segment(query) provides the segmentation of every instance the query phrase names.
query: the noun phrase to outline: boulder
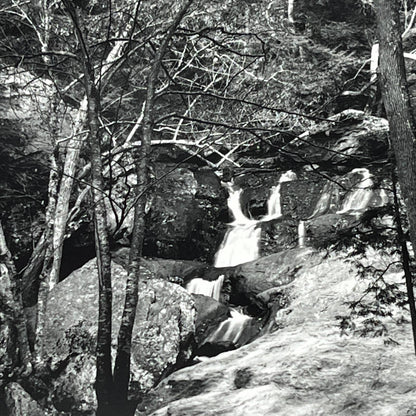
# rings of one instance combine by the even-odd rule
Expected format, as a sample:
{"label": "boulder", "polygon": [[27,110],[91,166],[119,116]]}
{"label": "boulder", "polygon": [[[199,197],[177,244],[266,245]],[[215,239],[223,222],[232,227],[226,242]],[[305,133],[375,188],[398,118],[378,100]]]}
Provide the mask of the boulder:
{"label": "boulder", "polygon": [[195,338],[198,346],[201,346],[209,335],[217,328],[220,323],[226,320],[230,316],[229,309],[227,306],[212,298],[207,296],[197,294],[193,294],[196,310],[196,323]]}
{"label": "boulder", "polygon": [[[153,166],[154,184],[146,208],[146,231],[144,240],[143,251],[144,256],[174,259],[195,259],[211,261],[219,243],[224,226],[222,220],[226,213],[226,194],[213,170],[205,167],[194,169],[155,162]],[[127,174],[122,170],[112,187],[111,194],[111,199],[106,199],[110,230],[114,235],[115,240],[124,245],[128,245],[133,227],[134,215],[134,196],[132,190],[136,183],[135,175]],[[124,217],[123,221],[119,225],[120,219]]]}
{"label": "boulder", "polygon": [[[44,356],[55,376],[52,398],[56,406],[65,411],[91,412],[96,406],[93,384],[95,376],[94,367],[94,355],[97,329],[98,307],[98,276],[95,259],[93,259],[56,286],[51,293],[46,314],[47,318],[44,334]],[[147,279],[140,282],[138,308],[133,331],[131,365],[131,380],[129,393],[131,398],[136,398],[144,391],[150,388],[172,370],[186,364],[192,356],[194,343],[195,319],[195,311],[192,296],[179,286],[160,279]],[[114,357],[124,300],[124,291],[127,273],[122,266],[112,262],[113,306],[112,339]]]}
{"label": "boulder", "polygon": [[321,257],[311,248],[296,248],[273,254],[248,263],[243,264],[237,267],[234,276],[230,278],[232,287],[231,292],[231,302],[237,304],[243,304],[241,299],[255,299],[257,295],[270,289],[286,285],[292,282],[300,270],[320,260]]}
{"label": "boulder", "polygon": [[47,414],[40,406],[19,384],[15,382],[11,382],[5,386],[4,390],[5,402],[9,416],[46,416]]}
{"label": "boulder", "polygon": [[[188,260],[176,260],[157,258],[142,258],[140,272],[143,279],[161,279],[180,284],[191,278],[207,274],[208,270],[212,268],[205,263]],[[124,247],[117,250],[112,253],[112,260],[116,263],[127,269],[129,254],[129,248]]]}
{"label": "boulder", "polygon": [[219,180],[212,170],[207,168],[194,171],[186,168],[177,168],[171,172],[172,166],[156,164],[155,169],[156,177],[162,177],[155,187],[146,221],[147,229],[144,246],[144,254],[149,256],[176,259],[197,259],[211,261],[220,240],[223,227],[221,219],[226,210],[225,195]]}

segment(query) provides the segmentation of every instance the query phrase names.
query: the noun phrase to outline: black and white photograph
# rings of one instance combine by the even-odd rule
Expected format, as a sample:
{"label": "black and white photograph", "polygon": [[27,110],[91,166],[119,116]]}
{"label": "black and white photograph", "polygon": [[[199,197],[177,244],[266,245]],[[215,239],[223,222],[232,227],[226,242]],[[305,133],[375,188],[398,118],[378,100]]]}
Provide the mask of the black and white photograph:
{"label": "black and white photograph", "polygon": [[0,0],[0,416],[416,416],[416,0]]}

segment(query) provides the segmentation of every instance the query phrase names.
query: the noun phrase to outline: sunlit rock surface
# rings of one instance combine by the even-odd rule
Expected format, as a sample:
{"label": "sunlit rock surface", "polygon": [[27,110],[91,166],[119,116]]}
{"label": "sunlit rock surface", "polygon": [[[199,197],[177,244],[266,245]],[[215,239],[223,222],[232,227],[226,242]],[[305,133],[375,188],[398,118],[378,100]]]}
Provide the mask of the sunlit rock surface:
{"label": "sunlit rock surface", "polygon": [[[137,409],[136,416],[142,415],[163,416],[231,415],[310,416],[314,415],[371,416],[406,416],[416,413],[416,361],[412,347],[411,329],[408,323],[397,325],[393,319],[387,318],[385,322],[389,330],[388,337],[364,338],[352,336],[341,336],[336,316],[347,313],[346,301],[359,299],[367,282],[358,278],[354,264],[341,256],[330,255],[326,260],[319,256],[312,261],[310,266],[300,269],[290,287],[291,304],[287,308],[280,310],[274,318],[279,330],[269,334],[238,350],[225,353],[189,368],[183,369],[172,375],[153,391],[153,395]],[[387,265],[391,259],[383,259],[375,253],[371,253],[371,260],[381,265]],[[400,273],[390,273],[388,279],[402,281]],[[394,319],[398,318],[403,311],[394,311]],[[397,343],[386,345],[385,341],[392,339]]]}
{"label": "sunlit rock surface", "polygon": [[[95,258],[54,288],[48,303],[47,318],[44,340],[44,356],[57,377],[53,396],[56,404],[65,395],[65,403],[56,406],[65,411],[78,411],[79,407],[93,409],[95,405],[95,397],[93,387],[95,377],[93,356],[95,351],[98,311],[98,279]],[[193,349],[193,337],[195,329],[195,310],[192,296],[179,286],[160,279],[141,280],[139,291],[139,304],[133,331],[130,392],[132,398],[141,391],[151,388],[163,375],[185,364],[190,359]],[[120,265],[112,263],[113,293],[113,354],[115,350],[124,300],[124,290],[127,272]],[[71,400],[77,408],[64,408]]]}
{"label": "sunlit rock surface", "polygon": [[36,401],[32,399],[30,395],[16,382],[11,382],[5,387],[4,391],[5,397],[5,401],[8,411],[9,416],[46,416],[47,414],[39,405]]}

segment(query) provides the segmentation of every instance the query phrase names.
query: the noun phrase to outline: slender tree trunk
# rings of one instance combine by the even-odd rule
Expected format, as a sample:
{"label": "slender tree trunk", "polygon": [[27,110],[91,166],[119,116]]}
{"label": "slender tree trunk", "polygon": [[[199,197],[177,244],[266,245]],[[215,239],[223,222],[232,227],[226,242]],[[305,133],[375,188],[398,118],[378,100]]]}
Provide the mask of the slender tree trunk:
{"label": "slender tree trunk", "polygon": [[128,273],[125,302],[121,324],[118,337],[118,344],[114,372],[115,401],[121,409],[127,405],[128,393],[128,386],[130,375],[130,365],[132,332],[134,324],[138,299],[138,289],[140,269],[140,260],[142,249],[145,225],[144,220],[146,200],[146,193],[148,185],[148,156],[150,151],[153,134],[154,120],[155,89],[163,58],[167,50],[168,45],[181,21],[192,4],[194,0],[187,0],[181,7],[169,28],[154,58],[151,70],[148,76],[146,102],[143,119],[143,132],[139,156],[136,163],[136,170],[138,185],[136,191],[137,202],[135,206],[134,223],[129,259]]}
{"label": "slender tree trunk", "polygon": [[21,283],[17,276],[15,266],[13,262],[11,254],[7,246],[2,226],[0,222],[0,266],[0,280],[6,280],[2,285],[5,291],[4,295],[8,305],[13,312],[14,323],[16,327],[19,352],[20,365],[23,369],[23,373],[27,375],[32,371],[31,360],[31,355],[29,347],[26,324],[21,293]]}
{"label": "slender tree trunk", "polygon": [[[400,0],[377,0],[375,3],[378,33],[380,44],[380,61],[379,66],[381,91],[390,127],[390,140],[394,151],[399,181],[406,208],[409,224],[410,239],[414,249],[416,248],[416,147],[415,126],[409,98],[403,53],[401,35],[403,31],[401,26],[399,12]],[[406,279],[408,294],[413,293],[413,282]],[[412,311],[414,308],[414,301],[412,294],[408,300]]]}
{"label": "slender tree trunk", "polygon": [[84,24],[80,20],[76,7],[68,0],[64,0],[65,7],[73,22],[74,28],[82,53],[82,61],[84,72],[84,86],[85,90],[88,140],[90,150],[91,172],[91,183],[94,219],[95,243],[99,283],[98,301],[99,305],[96,356],[96,380],[95,387],[98,405],[97,416],[108,416],[112,414],[111,408],[113,389],[112,370],[111,347],[112,323],[112,296],[111,273],[111,257],[107,223],[107,216],[104,195],[104,186],[99,118],[100,110],[100,97],[95,78],[94,68],[90,58]]}
{"label": "slender tree trunk", "polygon": [[402,224],[400,213],[400,207],[397,189],[397,178],[393,166],[392,177],[395,219],[397,231],[401,249],[401,253],[403,268],[405,275],[406,284],[411,320],[413,337],[414,349],[416,355],[416,312],[415,299],[413,287],[413,281],[410,263],[410,255],[407,246]]}
{"label": "slender tree trunk", "polygon": [[60,272],[63,246],[69,209],[69,205],[76,171],[79,159],[80,152],[85,140],[85,134],[81,134],[87,115],[87,98],[85,95],[78,110],[77,118],[74,125],[73,132],[74,137],[70,139],[67,145],[64,166],[60,184],[54,219],[53,236],[52,242],[53,250],[53,261],[48,282],[50,291],[58,281]]}
{"label": "slender tree trunk", "polygon": [[98,403],[97,415],[107,415],[111,400],[113,390],[112,375],[111,344],[112,322],[112,297],[111,274],[111,256],[107,225],[107,215],[104,200],[104,183],[102,173],[102,165],[98,115],[99,111],[99,102],[98,91],[93,83],[89,81],[88,120],[91,166],[91,177],[93,200],[94,205],[95,245],[97,257],[97,264],[99,275],[99,311],[97,341],[97,365],[96,388]]}
{"label": "slender tree trunk", "polygon": [[[49,280],[51,267],[53,256],[53,245],[50,243],[45,245],[45,249],[43,259],[43,264],[39,280],[40,280],[38,297],[36,327],[36,333],[34,351],[34,363],[37,368],[42,365],[43,334],[48,294],[50,289]],[[48,203],[46,213],[46,227],[43,234],[46,242],[51,242],[54,228],[54,216],[56,207],[59,179],[57,169],[57,163],[55,154],[51,154],[51,169],[49,177],[48,194]]]}

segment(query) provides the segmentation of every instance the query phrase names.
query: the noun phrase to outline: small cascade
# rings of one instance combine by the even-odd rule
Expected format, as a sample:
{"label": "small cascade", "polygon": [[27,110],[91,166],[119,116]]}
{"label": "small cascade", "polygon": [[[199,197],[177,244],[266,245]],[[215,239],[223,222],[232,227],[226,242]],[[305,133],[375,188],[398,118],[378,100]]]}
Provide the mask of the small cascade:
{"label": "small cascade", "polygon": [[312,214],[309,218],[313,218],[322,215],[326,213],[330,210],[334,192],[334,186],[333,182],[327,182],[324,187],[322,191],[321,195],[318,201]]}
{"label": "small cascade", "polygon": [[305,246],[306,230],[305,221],[301,220],[300,221],[298,227],[298,245],[300,248],[304,248]]}
{"label": "small cascade", "polygon": [[259,257],[259,243],[261,235],[261,228],[255,220],[246,224],[240,224],[233,226],[228,229],[220,246],[215,256],[214,265],[216,267],[226,267],[235,266],[247,262],[255,260]]}
{"label": "small cascade", "polygon": [[357,168],[350,172],[353,174],[358,174],[362,177],[355,186],[354,184],[354,189],[348,193],[345,199],[341,210],[337,211],[337,214],[353,213],[352,214],[363,212],[370,202],[373,195],[373,191],[374,183],[372,179],[372,176],[368,169],[364,168]]}
{"label": "small cascade", "polygon": [[227,204],[230,211],[234,218],[234,222],[231,224],[245,224],[251,221],[250,219],[246,217],[242,210],[241,203],[241,196],[244,190],[240,188],[236,188],[234,184],[231,182],[224,184],[227,189],[229,193],[229,196],[227,200]]}
{"label": "small cascade", "polygon": [[296,173],[290,170],[281,175],[278,186],[273,187],[267,203],[268,209],[267,214],[258,220],[249,219],[242,211],[240,199],[243,190],[236,188],[232,182],[225,184],[229,193],[227,204],[234,219],[226,233],[222,242],[216,254],[214,264],[215,267],[229,267],[255,260],[259,257],[259,247],[261,235],[261,223],[267,221],[281,217],[282,213],[280,192],[282,183],[292,181],[297,179]]}
{"label": "small cascade", "polygon": [[229,342],[235,345],[240,345],[245,342],[240,342],[242,336],[246,327],[250,324],[253,318],[239,312],[235,309],[231,307],[230,314],[231,312],[231,317],[221,323],[217,329],[207,338],[205,342],[209,343],[218,342]]}
{"label": "small cascade", "polygon": [[220,299],[221,290],[223,285],[224,279],[224,275],[220,275],[216,280],[212,281],[205,280],[200,278],[195,278],[189,281],[186,286],[186,290],[190,293],[199,294],[214,298],[215,300],[219,301]]}
{"label": "small cascade", "polygon": [[296,173],[290,170],[281,175],[279,182],[277,186],[272,187],[270,196],[267,203],[268,211],[267,215],[260,220],[264,221],[270,220],[278,218],[282,216],[281,201],[281,184],[285,182],[289,182],[297,179]]}

